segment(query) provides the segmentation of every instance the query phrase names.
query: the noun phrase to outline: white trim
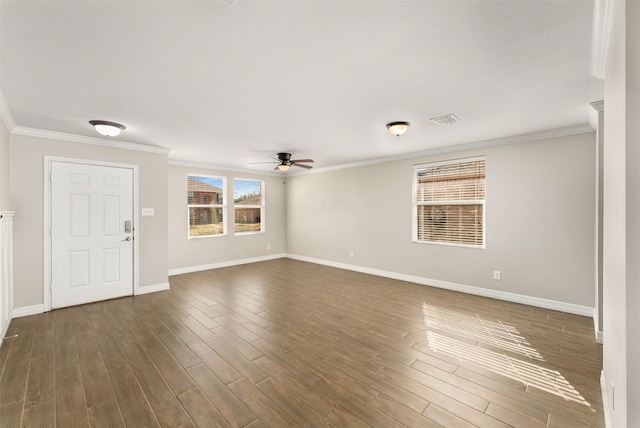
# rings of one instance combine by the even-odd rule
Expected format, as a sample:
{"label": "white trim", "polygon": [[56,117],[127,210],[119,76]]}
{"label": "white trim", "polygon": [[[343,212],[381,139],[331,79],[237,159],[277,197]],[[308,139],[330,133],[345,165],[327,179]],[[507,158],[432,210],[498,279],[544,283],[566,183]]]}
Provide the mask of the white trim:
{"label": "white trim", "polygon": [[606,379],[604,370],[601,370],[600,382],[602,399],[602,403],[604,414],[605,424],[605,428],[612,428],[611,419],[611,414],[609,402],[606,385]]}
{"label": "white trim", "polygon": [[239,168],[224,166],[209,164],[186,161],[179,160],[175,159],[168,159],[168,165],[172,166],[176,166],[192,168],[197,168],[216,171],[234,172],[239,173],[255,175],[260,176],[266,175],[267,176],[281,176],[284,174],[279,173],[260,171],[256,171],[248,169]]}
{"label": "white trim", "polygon": [[[205,235],[191,236],[187,236],[187,240],[198,239],[213,238],[226,237],[228,236],[227,233],[221,233],[223,234],[209,235]],[[187,232],[189,233],[189,229]]]}
{"label": "white trim", "polygon": [[589,317],[593,316],[593,308],[574,304],[494,290],[473,286],[432,279],[399,273],[370,268],[292,254],[287,253],[286,257],[291,259],[329,266],[403,281],[455,291],[517,303],[542,308],[565,312]]}
{"label": "white trim", "polygon": [[596,342],[600,344],[603,344],[603,332],[598,330],[599,318],[598,308],[594,308],[593,311],[594,330],[595,334]]}
{"label": "white trim", "polygon": [[[253,178],[233,177],[231,190],[233,205],[233,222],[234,226],[233,235],[237,236],[258,235],[266,232],[266,185],[265,180]],[[259,182],[261,186],[261,205],[236,205],[235,200],[235,180],[246,181],[250,181]],[[253,209],[257,208],[260,209],[261,226],[260,231],[236,232],[235,229],[236,220],[235,216],[237,208]]]}
{"label": "white trim", "polygon": [[613,12],[615,0],[596,0],[594,3],[592,43],[591,64],[591,76],[604,80],[605,76],[607,58],[613,24]]}
{"label": "white trim", "polygon": [[170,269],[167,275],[171,276],[214,269],[234,266],[252,263],[267,261],[287,257],[287,255],[283,253],[244,259],[240,259],[223,262],[209,264],[182,268]]}
{"label": "white trim", "polygon": [[427,162],[413,165],[413,169],[417,171],[417,170],[442,166],[461,163],[466,163],[484,161],[486,162],[486,155],[476,156],[459,158],[449,159],[440,161],[432,162]]}
{"label": "white trim", "polygon": [[0,327],[1,333],[0,338],[5,337],[13,317],[13,293],[14,289],[13,274],[13,219],[16,213],[15,211],[0,211],[0,235],[3,235],[4,241],[0,247],[0,299],[4,299],[0,303]]}
{"label": "white trim", "polygon": [[27,136],[65,141],[79,143],[97,145],[115,148],[140,151],[168,155],[172,150],[167,148],[136,143],[127,142],[111,139],[91,137],[74,134],[17,126],[12,132],[13,134]]}
{"label": "white trim", "polygon": [[6,324],[2,329],[2,331],[0,331],[0,345],[1,347],[3,343],[2,338],[6,337],[7,335],[9,325],[10,325],[13,318],[13,317],[12,313]]}
{"label": "white trim", "polygon": [[590,106],[597,112],[604,112],[604,100],[600,100],[592,102],[591,101]]}
{"label": "white trim", "polygon": [[12,318],[16,318],[33,315],[40,314],[44,312],[44,304],[36,304],[38,305],[25,306],[27,307],[14,308],[12,312]]}
{"label": "white trim", "polygon": [[[431,244],[483,250],[486,249],[486,188],[485,191],[485,199],[477,200],[448,200],[421,202],[417,201],[418,181],[418,174],[422,171],[429,168],[436,168],[442,166],[454,165],[481,161],[486,163],[486,155],[479,155],[481,156],[465,157],[440,161],[423,163],[413,165],[412,202],[412,243],[421,244]],[[482,229],[483,233],[482,241],[481,245],[452,242],[447,241],[443,242],[428,240],[418,240],[418,207],[423,206],[436,206],[438,205],[482,205],[483,211]]]}
{"label": "white trim", "polygon": [[598,124],[600,115],[604,112],[604,100],[599,100],[590,103],[589,116],[589,123],[593,130],[597,132],[598,130]]}
{"label": "white trim", "polygon": [[43,179],[44,183],[43,190],[44,197],[43,210],[43,259],[44,263],[43,270],[43,303],[44,311],[51,311],[51,291],[50,287],[51,281],[51,237],[50,233],[51,217],[51,184],[50,179],[52,162],[78,163],[79,164],[123,168],[132,169],[133,177],[133,238],[133,286],[131,295],[138,295],[139,277],[139,238],[141,235],[140,231],[138,189],[138,165],[97,161],[86,159],[78,159],[44,155]]}
{"label": "white trim", "polygon": [[567,127],[542,131],[477,142],[472,143],[468,143],[432,149],[419,152],[414,152],[401,155],[354,162],[325,167],[285,174],[285,177],[290,177],[359,167],[430,156],[485,148],[545,139],[561,137],[593,132],[593,128],[588,124]]}
{"label": "white trim", "polygon": [[[187,195],[189,192],[189,177],[197,177],[215,179],[222,179],[222,184],[223,204],[190,204],[187,197],[187,240],[196,239],[218,237],[226,237],[228,233],[228,208],[227,210],[228,202],[228,196],[227,176],[217,176],[198,173],[187,173]],[[221,234],[200,235],[192,236],[190,234],[190,207],[201,208],[218,208],[222,209],[223,229]]]}
{"label": "white trim", "polygon": [[137,287],[135,295],[141,295],[162,291],[168,290],[170,289],[170,285],[171,284],[168,282],[157,284],[152,285]]}
{"label": "white trim", "polygon": [[16,128],[16,123],[14,118],[3,94],[0,89],[0,117],[4,123],[10,133]]}

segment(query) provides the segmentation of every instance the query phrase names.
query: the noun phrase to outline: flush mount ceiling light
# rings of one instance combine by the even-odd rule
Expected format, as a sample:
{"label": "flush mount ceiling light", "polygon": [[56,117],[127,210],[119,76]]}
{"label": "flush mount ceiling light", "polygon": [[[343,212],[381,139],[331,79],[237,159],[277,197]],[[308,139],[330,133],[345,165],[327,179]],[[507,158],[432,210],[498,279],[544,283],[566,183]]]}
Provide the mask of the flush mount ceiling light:
{"label": "flush mount ceiling light", "polygon": [[410,123],[408,122],[392,122],[386,125],[389,131],[394,135],[399,136],[405,133],[410,125]]}
{"label": "flush mount ceiling light", "polygon": [[113,137],[119,135],[122,130],[126,129],[125,126],[118,123],[108,121],[100,120],[92,120],[88,122],[95,128],[95,130],[100,134],[109,137]]}

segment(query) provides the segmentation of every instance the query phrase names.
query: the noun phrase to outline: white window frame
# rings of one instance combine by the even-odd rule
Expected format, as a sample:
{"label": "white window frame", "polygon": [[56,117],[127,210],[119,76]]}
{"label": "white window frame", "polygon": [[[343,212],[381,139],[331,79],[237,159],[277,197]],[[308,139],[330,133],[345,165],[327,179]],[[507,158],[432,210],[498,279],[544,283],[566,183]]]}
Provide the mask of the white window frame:
{"label": "white window frame", "polygon": [[[217,176],[199,173],[188,173],[187,176],[187,239],[195,239],[210,238],[223,237],[227,236],[228,228],[227,192],[227,178],[223,176]],[[188,181],[189,177],[201,177],[205,178],[218,179],[222,180],[222,184],[223,204],[190,204],[188,201],[188,194],[189,190],[188,185]],[[207,208],[222,208],[223,224],[223,232],[219,234],[191,236],[190,231],[190,208],[196,208],[200,207]]]}
{"label": "white window frame", "polygon": [[[234,235],[242,236],[247,235],[255,235],[265,233],[266,229],[265,209],[266,193],[265,195],[266,188],[265,181],[260,179],[239,177],[234,177],[233,180],[234,207],[233,211],[234,217]],[[260,182],[261,188],[261,205],[235,205],[235,181],[237,180]],[[260,218],[261,224],[260,231],[237,232],[235,231],[236,215],[236,209],[242,209],[245,208],[260,208]]]}
{"label": "white window frame", "polygon": [[[412,184],[412,243],[458,247],[476,249],[486,249],[486,156],[476,156],[472,157],[455,159],[418,164],[413,165]],[[458,200],[425,202],[417,202],[417,179],[418,171],[425,168],[469,162],[479,161],[485,160],[485,199],[481,200]],[[482,205],[482,245],[464,244],[460,243],[418,240],[418,206],[432,206],[434,205]]]}

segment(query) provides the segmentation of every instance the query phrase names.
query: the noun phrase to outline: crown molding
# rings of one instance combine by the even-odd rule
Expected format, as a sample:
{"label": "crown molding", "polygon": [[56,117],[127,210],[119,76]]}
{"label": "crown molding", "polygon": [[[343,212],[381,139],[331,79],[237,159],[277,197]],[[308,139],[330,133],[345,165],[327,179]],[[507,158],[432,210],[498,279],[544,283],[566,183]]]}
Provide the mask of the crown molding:
{"label": "crown molding", "polygon": [[414,152],[396,156],[374,159],[343,164],[286,174],[287,177],[311,174],[353,168],[372,165],[436,155],[439,154],[452,153],[504,145],[514,144],[544,139],[561,137],[579,134],[593,132],[592,126],[586,124],[573,126],[530,133],[512,136],[502,138],[438,148],[418,152]]}
{"label": "crown molding", "polygon": [[613,13],[615,2],[614,0],[595,0],[594,5],[593,33],[592,38],[591,71],[591,76],[604,80],[608,53],[613,23]]}
{"label": "crown molding", "polygon": [[590,103],[590,106],[595,110],[598,112],[603,112],[604,110],[604,100],[598,100],[600,101],[595,101]]}
{"label": "crown molding", "polygon": [[250,169],[237,168],[225,166],[210,164],[193,162],[187,161],[183,161],[175,159],[169,159],[168,164],[172,166],[178,166],[192,168],[196,168],[217,171],[224,171],[255,175],[260,176],[284,176],[284,174],[280,173],[250,170]]}
{"label": "crown molding", "polygon": [[12,132],[16,127],[16,123],[4,96],[4,95],[0,89],[0,117],[9,131]]}
{"label": "crown molding", "polygon": [[83,136],[79,135],[38,129],[18,126],[13,129],[12,134],[24,136],[52,139],[71,142],[104,146],[112,148],[116,148],[168,155],[173,150],[163,147],[146,145],[137,143],[125,142],[112,139],[107,139]]}
{"label": "crown molding", "polygon": [[604,100],[595,101],[590,103],[591,108],[589,112],[589,123],[593,130],[598,131],[599,125],[600,120],[602,120],[604,112]]}

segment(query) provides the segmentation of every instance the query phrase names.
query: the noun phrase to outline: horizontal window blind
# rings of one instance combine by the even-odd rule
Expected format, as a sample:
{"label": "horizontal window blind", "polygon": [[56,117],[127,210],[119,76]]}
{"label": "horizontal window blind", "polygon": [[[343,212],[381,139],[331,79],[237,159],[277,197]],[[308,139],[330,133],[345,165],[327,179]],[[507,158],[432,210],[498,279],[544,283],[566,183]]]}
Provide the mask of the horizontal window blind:
{"label": "horizontal window blind", "polygon": [[484,246],[485,180],[485,158],[474,158],[454,161],[420,165],[415,167],[415,216],[416,220],[414,240],[421,241],[477,246]]}

